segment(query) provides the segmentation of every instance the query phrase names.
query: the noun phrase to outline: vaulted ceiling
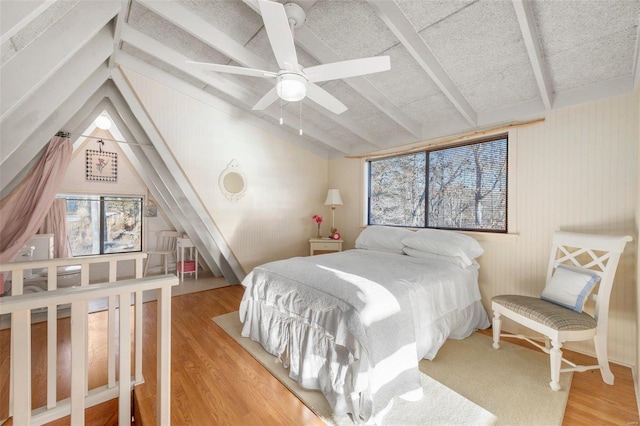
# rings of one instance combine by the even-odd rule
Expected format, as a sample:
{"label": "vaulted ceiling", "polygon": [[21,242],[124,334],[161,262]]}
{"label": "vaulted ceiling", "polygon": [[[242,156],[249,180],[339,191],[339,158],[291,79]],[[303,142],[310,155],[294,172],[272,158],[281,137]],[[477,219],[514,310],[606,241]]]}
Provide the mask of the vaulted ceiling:
{"label": "vaulted ceiling", "polygon": [[[228,103],[260,126],[295,143],[326,153],[327,157],[376,151],[380,149],[540,117],[547,110],[629,92],[638,87],[640,0],[292,0],[306,10],[306,23],[293,34],[302,67],[370,56],[388,55],[391,59],[391,71],[319,84],[349,108],[338,116],[307,99],[281,106],[278,101],[262,112],[251,108],[274,85],[273,80],[205,71],[186,63],[190,60],[278,71],[278,67],[263,24],[257,0],[92,0],[46,0],[24,1],[1,0],[1,31],[0,108],[3,163],[29,136],[62,127],[68,99],[78,95],[80,105],[96,93],[113,74],[127,68],[192,96],[202,92]],[[297,133],[301,121],[304,134]],[[277,124],[282,113],[284,126]]]}

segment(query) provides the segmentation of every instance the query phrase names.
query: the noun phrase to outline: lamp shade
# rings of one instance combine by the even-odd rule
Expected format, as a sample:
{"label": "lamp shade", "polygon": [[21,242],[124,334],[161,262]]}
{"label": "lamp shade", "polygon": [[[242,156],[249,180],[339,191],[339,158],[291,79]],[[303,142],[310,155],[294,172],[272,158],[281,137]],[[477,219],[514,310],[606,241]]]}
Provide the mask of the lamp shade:
{"label": "lamp shade", "polygon": [[343,205],[339,190],[337,189],[329,189],[328,192],[327,197],[324,204],[327,205]]}

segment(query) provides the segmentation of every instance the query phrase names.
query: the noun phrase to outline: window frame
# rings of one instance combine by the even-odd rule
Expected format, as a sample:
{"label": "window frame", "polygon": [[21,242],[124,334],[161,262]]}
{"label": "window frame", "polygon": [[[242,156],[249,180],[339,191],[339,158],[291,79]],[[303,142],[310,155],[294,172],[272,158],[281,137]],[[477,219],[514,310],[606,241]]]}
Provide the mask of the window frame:
{"label": "window frame", "polygon": [[[364,185],[362,211],[363,226],[373,226],[377,225],[413,229],[441,229],[483,235],[510,235],[515,222],[515,207],[511,205],[510,201],[513,197],[515,185],[515,174],[511,168],[512,160],[515,156],[515,149],[510,132],[494,134],[480,138],[447,144],[438,144],[405,152],[367,158],[363,158],[363,169]],[[427,204],[429,199],[429,153],[439,151],[495,141],[506,139],[505,166],[505,224],[504,229],[445,228],[428,226],[429,217]],[[394,225],[390,224],[371,224],[371,162],[414,154],[425,153],[425,191],[424,204],[425,214],[423,226]]]}
{"label": "window frame", "polygon": [[[57,198],[63,199],[67,202],[70,200],[84,200],[92,202],[97,202],[99,206],[99,240],[98,244],[99,248],[99,253],[80,254],[76,255],[73,254],[73,249],[71,249],[71,257],[77,258],[89,256],[101,256],[125,253],[136,253],[144,251],[145,236],[144,232],[145,226],[144,213],[145,197],[142,195],[129,194],[125,195],[109,194],[98,194],[80,193],[68,194],[57,194]],[[117,201],[118,199],[123,200],[135,200],[139,201],[139,217],[140,229],[139,236],[140,240],[139,245],[140,248],[136,250],[127,250],[111,252],[105,252],[105,243],[108,241],[105,235],[106,231],[105,225],[107,217],[105,209],[105,203],[111,201]],[[65,214],[65,220],[68,217]]]}

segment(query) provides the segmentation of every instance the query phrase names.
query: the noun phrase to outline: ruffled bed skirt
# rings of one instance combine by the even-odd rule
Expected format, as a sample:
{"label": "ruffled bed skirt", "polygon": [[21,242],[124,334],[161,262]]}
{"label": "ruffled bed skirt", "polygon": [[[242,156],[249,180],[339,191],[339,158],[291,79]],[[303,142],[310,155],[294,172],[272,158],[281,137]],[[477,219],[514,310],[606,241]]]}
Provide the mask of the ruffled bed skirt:
{"label": "ruffled bed skirt", "polygon": [[[315,310],[308,307],[300,309],[302,300],[296,300],[296,293],[290,293],[284,298],[279,300],[280,307],[259,299],[244,299],[240,308],[240,319],[244,323],[242,335],[260,343],[267,352],[281,359],[284,366],[289,369],[289,376],[304,388],[321,390],[337,416],[350,414],[355,423],[370,420],[376,422],[390,407],[382,411],[372,420],[372,396],[369,359],[365,350],[348,328],[348,315],[338,306],[323,310]],[[479,328],[488,328],[489,322],[484,308],[479,301],[462,310],[449,312],[438,320],[422,335],[418,337],[420,353],[416,354],[417,358],[433,359],[447,338],[463,339]],[[285,306],[295,307],[300,313],[293,312]]]}

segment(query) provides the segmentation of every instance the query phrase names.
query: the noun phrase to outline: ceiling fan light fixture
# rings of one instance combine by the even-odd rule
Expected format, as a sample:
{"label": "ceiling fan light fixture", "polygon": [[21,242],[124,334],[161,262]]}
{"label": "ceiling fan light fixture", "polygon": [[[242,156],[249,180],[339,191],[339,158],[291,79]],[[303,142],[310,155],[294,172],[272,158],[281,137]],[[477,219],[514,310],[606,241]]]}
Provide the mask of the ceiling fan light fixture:
{"label": "ceiling fan light fixture", "polygon": [[96,126],[97,127],[103,130],[107,130],[111,128],[112,123],[108,116],[104,113],[102,113],[96,118],[94,122]]}
{"label": "ceiling fan light fixture", "polygon": [[290,73],[279,75],[276,84],[276,91],[278,96],[282,99],[288,102],[296,102],[302,100],[306,96],[307,88],[307,79],[301,75]]}

